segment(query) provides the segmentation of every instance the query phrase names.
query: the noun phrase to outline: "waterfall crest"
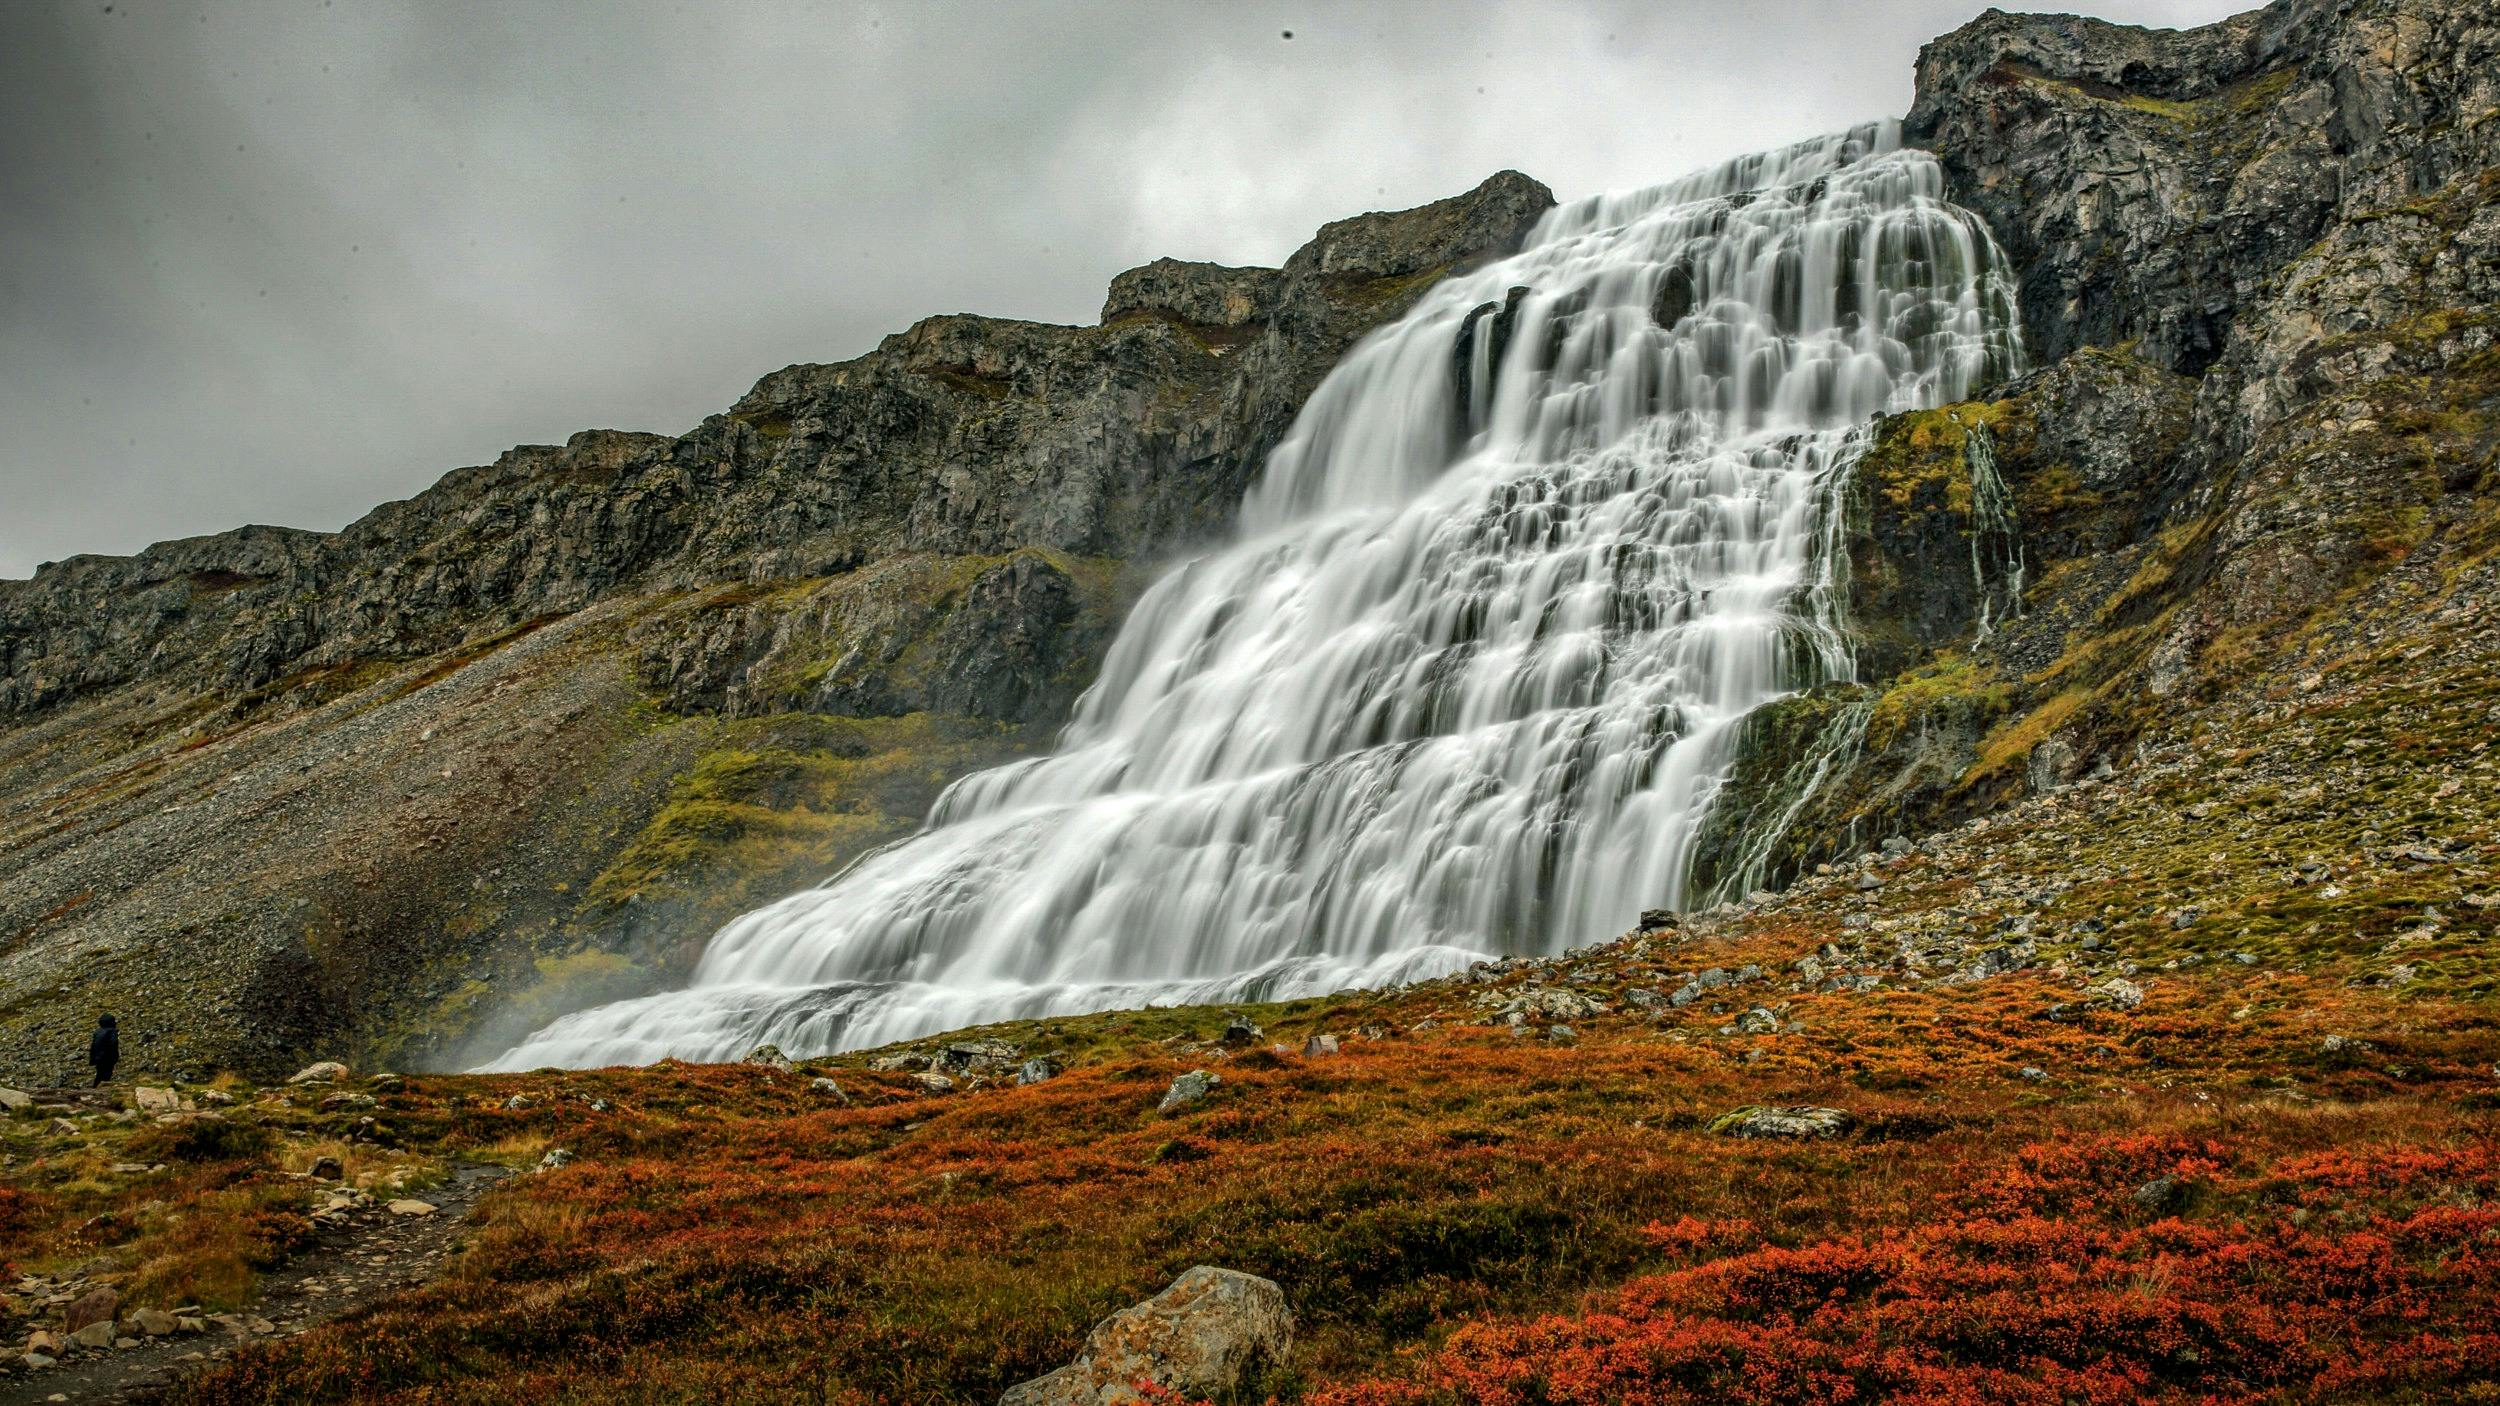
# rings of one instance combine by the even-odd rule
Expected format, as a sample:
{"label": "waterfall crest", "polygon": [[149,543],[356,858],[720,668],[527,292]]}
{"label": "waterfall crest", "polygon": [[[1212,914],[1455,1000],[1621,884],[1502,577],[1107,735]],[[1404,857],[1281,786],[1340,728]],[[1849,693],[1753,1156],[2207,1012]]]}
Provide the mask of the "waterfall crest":
{"label": "waterfall crest", "polygon": [[1439,975],[1495,953],[1550,952],[1624,931],[1645,907],[1678,905],[1691,842],[1731,763],[1737,721],[1763,702],[1849,673],[1829,505],[1878,413],[1949,402],[2017,361],[2010,277],[1982,223],[1943,200],[1940,169],[1885,124],[1742,159],[1654,189],[1585,200],[1551,211],[1517,256],[1438,284],[1407,317],[1367,338],[1320,386],[1246,500],[1236,543],[1170,572],[1139,602],[1053,755],[964,778],[942,797],[927,827],[832,881],[736,919],[714,936],[688,987],[556,1020],[490,1068],[735,1058],[767,1039],[797,1054],[858,1048],[992,1020],[1160,1003],[1272,999]]}

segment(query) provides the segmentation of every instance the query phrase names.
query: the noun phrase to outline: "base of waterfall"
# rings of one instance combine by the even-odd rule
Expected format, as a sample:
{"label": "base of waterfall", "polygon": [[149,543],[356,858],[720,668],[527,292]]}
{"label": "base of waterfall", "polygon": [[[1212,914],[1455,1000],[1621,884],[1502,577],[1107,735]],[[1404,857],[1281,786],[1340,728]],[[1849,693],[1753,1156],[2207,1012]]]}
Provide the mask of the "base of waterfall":
{"label": "base of waterfall", "polygon": [[553,1022],[527,1043],[482,1065],[474,1072],[515,1072],[536,1068],[590,1068],[648,1064],[671,1058],[694,1063],[733,1061],[766,1042],[799,1054],[864,1049],[990,1023],[1136,1009],[1278,1002],[1348,991],[1389,988],[1448,975],[1488,959],[1487,953],[1430,945],[1366,963],[1287,958],[1240,975],[1189,981],[950,985],[898,982],[837,982],[814,987],[712,986],[620,1002]]}

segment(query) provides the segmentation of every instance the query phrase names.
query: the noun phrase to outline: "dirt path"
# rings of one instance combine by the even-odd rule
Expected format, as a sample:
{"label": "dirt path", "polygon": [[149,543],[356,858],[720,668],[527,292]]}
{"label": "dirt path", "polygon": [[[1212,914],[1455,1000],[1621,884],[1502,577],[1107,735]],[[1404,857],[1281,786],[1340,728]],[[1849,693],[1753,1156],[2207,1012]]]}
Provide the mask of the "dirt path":
{"label": "dirt path", "polygon": [[299,1333],[434,1277],[463,1235],[471,1206],[482,1192],[511,1173],[500,1167],[466,1165],[456,1168],[449,1180],[419,1195],[436,1209],[431,1215],[407,1216],[390,1213],[384,1200],[352,1213],[343,1224],[321,1228],[316,1246],[263,1277],[259,1301],[243,1313],[219,1316],[205,1334],[144,1340],[139,1346],[82,1353],[46,1370],[0,1378],[0,1406],[50,1402],[95,1403],[161,1400],[182,1374],[231,1351],[244,1342]]}

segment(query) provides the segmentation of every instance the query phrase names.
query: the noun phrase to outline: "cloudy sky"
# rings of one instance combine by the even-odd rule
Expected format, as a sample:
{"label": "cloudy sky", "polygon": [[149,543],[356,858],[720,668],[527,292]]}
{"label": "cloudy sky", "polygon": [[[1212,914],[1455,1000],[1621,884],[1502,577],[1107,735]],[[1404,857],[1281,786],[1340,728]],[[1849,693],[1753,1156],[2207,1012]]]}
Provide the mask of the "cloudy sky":
{"label": "cloudy sky", "polygon": [[[1916,47],[1979,10],[1983,0],[1264,3],[673,3],[669,0],[213,0],[0,0],[0,576],[25,576],[41,561],[260,522],[329,529],[517,442],[547,442],[589,425],[681,432],[780,365],[851,357],[920,316],[948,310],[1091,322],[1111,274],[1159,255],[1273,264],[1328,218],[1451,195],[1507,165],[1541,178],[1564,197],[1659,180],[1706,161],[1906,109]],[[2141,24],[2192,25],[2246,6],[2233,0],[2084,0],[2073,7]]]}

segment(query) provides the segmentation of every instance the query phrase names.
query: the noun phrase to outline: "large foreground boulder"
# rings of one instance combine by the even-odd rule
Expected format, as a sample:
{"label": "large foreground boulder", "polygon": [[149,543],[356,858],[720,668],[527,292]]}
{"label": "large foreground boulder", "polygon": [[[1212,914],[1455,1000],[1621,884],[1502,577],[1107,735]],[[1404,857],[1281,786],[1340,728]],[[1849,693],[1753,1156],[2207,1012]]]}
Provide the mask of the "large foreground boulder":
{"label": "large foreground boulder", "polygon": [[1136,1385],[1141,1382],[1191,1395],[1214,1394],[1240,1386],[1262,1366],[1280,1361],[1291,1351],[1293,1320],[1280,1287],[1268,1279],[1201,1265],[1190,1269],[1154,1298],[1113,1315],[1094,1327],[1079,1358],[1063,1368],[1013,1387],[1001,1396],[999,1406],[1111,1406],[1144,1400]]}

